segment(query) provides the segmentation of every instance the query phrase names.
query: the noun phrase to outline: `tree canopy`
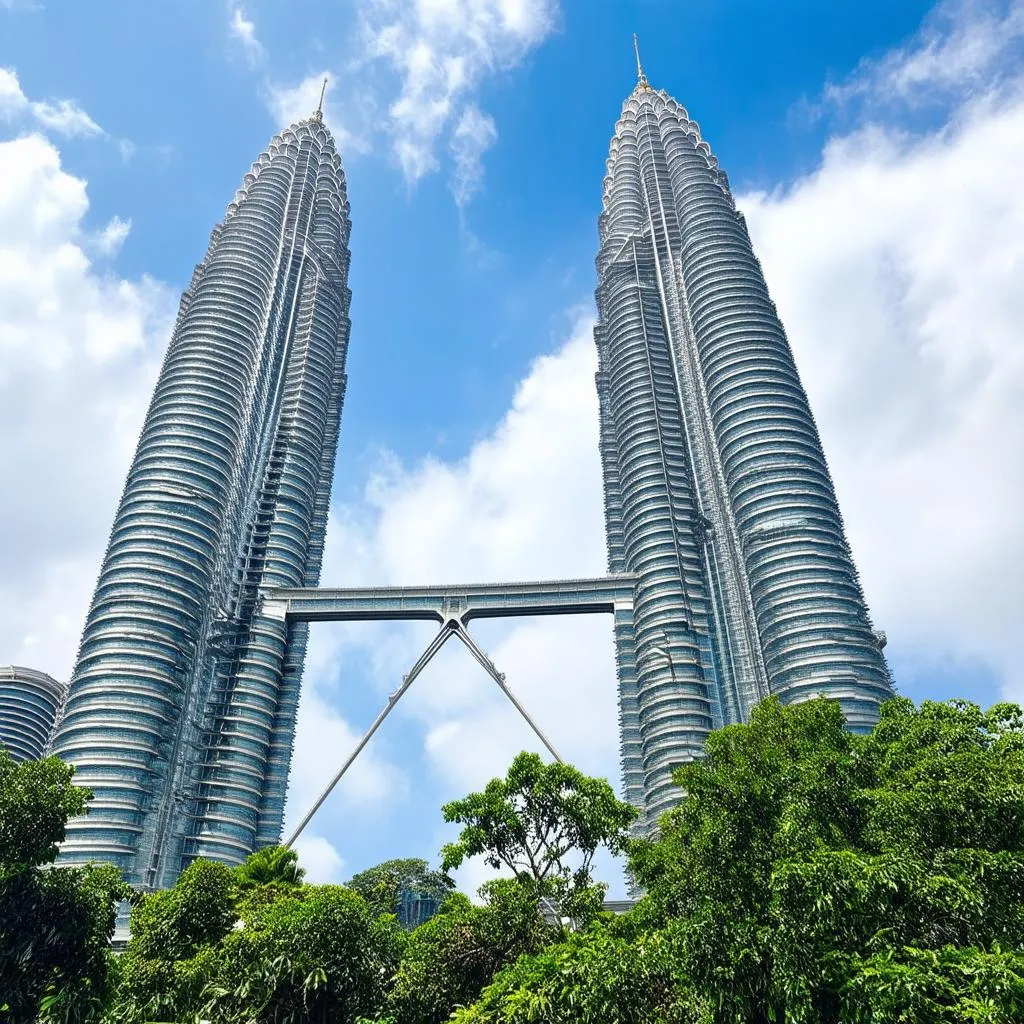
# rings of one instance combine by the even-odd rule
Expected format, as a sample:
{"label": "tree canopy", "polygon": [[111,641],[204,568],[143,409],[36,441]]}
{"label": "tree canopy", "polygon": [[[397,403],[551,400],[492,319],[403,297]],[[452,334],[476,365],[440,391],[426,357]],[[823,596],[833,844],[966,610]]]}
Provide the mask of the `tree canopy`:
{"label": "tree canopy", "polygon": [[441,903],[455,888],[453,880],[444,872],[431,870],[426,860],[415,858],[392,859],[358,873],[344,884],[359,893],[376,913],[397,913],[401,891],[417,892],[428,896]]}
{"label": "tree canopy", "polygon": [[514,879],[501,879],[487,883],[481,890],[483,905],[473,905],[461,893],[450,897],[437,915],[413,931],[400,962],[388,1002],[395,1024],[439,1024],[447,1020],[455,1007],[472,1003],[500,969],[513,962],[521,955],[534,952],[556,939],[555,930],[545,924],[538,911],[535,893]]}
{"label": "tree canopy", "polygon": [[457,868],[466,858],[482,855],[490,867],[510,870],[521,883],[530,883],[538,894],[557,898],[570,913],[588,904],[587,911],[593,911],[591,864],[598,847],[605,846],[614,854],[624,849],[629,826],[636,817],[636,809],[618,799],[606,780],[588,777],[571,765],[558,762],[547,764],[536,754],[523,752],[514,759],[505,778],[491,780],[483,791],[446,804],[441,810],[446,822],[464,825],[458,840],[443,847],[442,866],[445,871]]}
{"label": "tree canopy", "polygon": [[115,901],[128,895],[117,871],[108,866],[79,869],[51,867],[69,815],[83,813],[91,794],[71,785],[73,769],[56,758],[17,764],[0,745],[0,1018],[8,1024],[55,1020],[71,1023],[91,1019],[101,1012],[110,995],[112,959],[109,946],[116,919]]}
{"label": "tree canopy", "polygon": [[879,726],[866,738],[847,733],[838,704],[823,699],[785,708],[774,698],[758,705],[748,726],[730,726],[711,735],[704,758],[680,769],[676,779],[688,797],[662,820],[658,839],[633,846],[630,864],[660,925],[670,933],[684,974],[716,1007],[715,1020],[828,1024],[893,1021],[1008,1021],[1024,1019],[1024,846],[1024,735],[1020,708],[1004,704],[985,712],[969,702],[924,703],[920,709],[900,697],[883,706]]}
{"label": "tree canopy", "polygon": [[[153,1020],[250,1024],[728,1024],[1015,1024],[1024,1019],[1024,714],[1014,705],[889,701],[870,736],[850,735],[837,704],[824,699],[786,707],[773,698],[756,707],[750,722],[714,732],[703,756],[675,773],[686,796],[647,839],[626,838],[633,811],[616,800],[607,783],[527,754],[517,756],[506,777],[443,808],[446,819],[462,826],[459,838],[444,849],[442,873],[418,859],[392,860],[357,874],[347,886],[307,885],[292,850],[262,849],[236,869],[199,859],[169,891],[133,896],[132,937],[115,971],[109,949],[115,899],[128,895],[112,868],[50,868],[67,816],[85,808],[88,795],[71,787],[71,769],[54,761],[17,766],[0,750],[0,1019],[11,1024],[143,1024]],[[627,853],[630,872],[647,893],[628,914],[604,914],[591,875],[594,851],[602,844]],[[446,871],[473,855],[514,874],[483,886],[478,905],[452,890]],[[444,897],[438,915],[406,934],[392,914],[401,887]],[[538,902],[553,896],[581,908],[574,932],[544,921]]]}

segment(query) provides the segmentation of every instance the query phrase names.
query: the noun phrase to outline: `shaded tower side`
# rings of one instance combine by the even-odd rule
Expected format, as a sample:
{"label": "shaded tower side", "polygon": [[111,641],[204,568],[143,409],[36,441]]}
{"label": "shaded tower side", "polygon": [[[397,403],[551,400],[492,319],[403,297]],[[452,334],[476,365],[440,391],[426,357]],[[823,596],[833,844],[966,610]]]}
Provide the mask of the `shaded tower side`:
{"label": "shaded tower side", "polygon": [[616,623],[616,646],[625,795],[644,811],[643,829],[679,799],[671,776],[675,766],[701,753],[708,732],[722,721],[720,657],[709,600],[701,522],[676,379],[675,363],[659,282],[658,258],[647,223],[641,155],[636,131],[620,122],[613,144],[605,190],[596,297],[599,319],[595,332],[599,361],[597,380],[601,421],[601,442],[610,569],[638,573],[633,623]]}
{"label": "shaded tower side", "polygon": [[37,760],[46,754],[57,714],[66,692],[65,686],[45,673],[30,668],[11,666],[0,668],[0,743],[17,762]]}
{"label": "shaded tower side", "polygon": [[195,764],[202,759],[204,734],[221,713],[216,688],[230,635],[223,625],[237,615],[240,585],[274,446],[290,367],[302,281],[295,241],[298,213],[306,204],[322,160],[341,178],[333,143],[302,153],[302,142],[314,134],[306,121],[276,136],[250,171],[186,291],[111,534],[53,750],[77,767],[76,780],[95,791],[88,817],[71,821],[61,857],[66,862],[107,859],[121,867],[130,881],[146,885],[166,884],[180,869],[180,845],[191,828]]}

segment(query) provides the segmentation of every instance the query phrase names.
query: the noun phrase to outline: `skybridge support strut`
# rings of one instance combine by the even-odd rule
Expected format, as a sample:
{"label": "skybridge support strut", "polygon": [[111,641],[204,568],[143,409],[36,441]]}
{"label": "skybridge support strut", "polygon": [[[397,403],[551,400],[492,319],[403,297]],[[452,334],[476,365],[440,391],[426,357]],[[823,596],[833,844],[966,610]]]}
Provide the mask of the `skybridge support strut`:
{"label": "skybridge support strut", "polygon": [[291,848],[309,823],[379,728],[418,676],[449,639],[454,635],[465,645],[475,659],[487,672],[556,760],[562,764],[562,758],[507,685],[504,674],[500,673],[488,655],[476,644],[460,618],[452,617],[445,622],[415,663],[408,674],[403,677],[401,686],[390,696],[387,703],[349,756],[296,828],[286,843],[286,848]]}

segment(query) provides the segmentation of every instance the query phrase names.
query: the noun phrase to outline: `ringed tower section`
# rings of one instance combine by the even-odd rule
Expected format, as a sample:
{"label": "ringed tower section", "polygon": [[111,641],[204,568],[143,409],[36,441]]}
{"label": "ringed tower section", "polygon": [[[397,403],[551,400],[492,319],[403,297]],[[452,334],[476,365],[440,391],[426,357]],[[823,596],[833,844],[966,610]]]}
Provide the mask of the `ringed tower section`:
{"label": "ringed tower section", "polygon": [[818,432],[784,331],[725,174],[686,108],[649,83],[637,56],[637,85],[625,102],[610,147],[599,228],[596,344],[609,568],[638,574],[635,623],[616,631],[625,796],[645,810],[647,826],[680,798],[670,779],[673,767],[699,754],[711,727],[746,720],[754,703],[771,693],[788,703],[824,694],[840,699],[851,728],[865,730],[876,721],[878,704],[891,695],[890,677],[864,601]]}
{"label": "ringed tower section", "polygon": [[70,821],[60,857],[66,864],[105,859],[121,868],[130,882],[146,887],[166,887],[196,855],[237,864],[257,846],[277,841],[280,832],[307,626],[269,627],[257,613],[260,586],[311,586],[318,583],[343,396],[349,331],[349,205],[339,152],[319,110],[276,135],[246,174],[184,295],[111,533],[53,748],[76,768],[75,780],[95,793],[87,816]]}

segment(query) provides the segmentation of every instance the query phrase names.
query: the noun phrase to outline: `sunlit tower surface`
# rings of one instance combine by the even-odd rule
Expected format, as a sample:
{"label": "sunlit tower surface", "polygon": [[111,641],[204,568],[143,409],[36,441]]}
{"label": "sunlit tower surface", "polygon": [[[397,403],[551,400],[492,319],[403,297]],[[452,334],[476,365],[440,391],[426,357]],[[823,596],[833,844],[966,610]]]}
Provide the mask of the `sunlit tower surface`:
{"label": "sunlit tower surface", "polygon": [[637,85],[625,102],[611,142],[599,228],[596,342],[609,569],[638,574],[633,627],[616,633],[625,796],[643,810],[646,826],[680,799],[671,777],[673,768],[699,754],[711,728],[747,719],[754,703],[770,693],[789,703],[824,694],[840,699],[851,729],[865,731],[877,720],[878,704],[892,693],[882,649],[885,637],[872,629],[821,444],[788,342],[727,181],[697,124],[674,99],[650,86],[637,55]]}
{"label": "sunlit tower surface", "polygon": [[256,616],[260,587],[312,586],[318,583],[343,396],[349,327],[349,207],[339,153],[319,111],[275,136],[245,177],[184,295],[118,510],[54,743],[54,752],[76,766],[75,780],[95,793],[88,816],[71,820],[60,858],[67,863],[106,859],[124,870],[127,880],[146,887],[166,887],[195,856],[237,863],[256,847],[279,841],[308,625],[270,621]]}

